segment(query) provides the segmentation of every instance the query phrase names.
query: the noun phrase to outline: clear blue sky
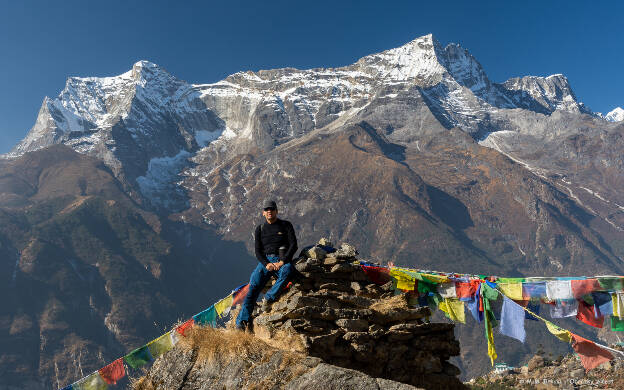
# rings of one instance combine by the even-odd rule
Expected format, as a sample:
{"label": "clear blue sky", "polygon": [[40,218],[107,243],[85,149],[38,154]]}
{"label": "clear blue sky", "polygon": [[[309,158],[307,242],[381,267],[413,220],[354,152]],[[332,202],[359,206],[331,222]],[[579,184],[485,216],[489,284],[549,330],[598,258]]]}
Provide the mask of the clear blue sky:
{"label": "clear blue sky", "polygon": [[0,5],[0,153],[6,152],[26,134],[34,122],[44,96],[56,97],[62,89],[68,76],[110,76],[128,71],[134,62],[144,59],[157,63],[179,78],[196,83],[215,82],[234,72],[291,66],[301,68],[347,65],[368,54],[399,46],[419,36],[431,33],[444,45],[454,41],[468,49],[481,63],[492,80],[498,82],[514,76],[562,73],[568,77],[579,99],[595,111],[607,112],[617,106],[624,106],[624,3],[603,1],[598,3],[566,1],[387,1],[370,2],[366,1],[318,0],[313,2],[285,1],[163,1],[111,0],[104,2],[67,0],[59,1],[3,1]]}

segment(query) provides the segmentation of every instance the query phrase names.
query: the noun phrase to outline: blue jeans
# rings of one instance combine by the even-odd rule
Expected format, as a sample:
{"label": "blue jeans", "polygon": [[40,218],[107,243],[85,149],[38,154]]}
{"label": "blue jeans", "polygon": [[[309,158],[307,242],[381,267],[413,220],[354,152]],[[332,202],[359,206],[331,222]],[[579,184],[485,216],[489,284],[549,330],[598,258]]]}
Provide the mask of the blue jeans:
{"label": "blue jeans", "polygon": [[[275,301],[278,297],[288,278],[293,273],[293,265],[290,263],[285,264],[277,271],[268,271],[264,265],[259,263],[251,275],[250,279],[248,292],[242,304],[241,309],[236,320],[236,325],[239,326],[242,321],[249,321],[255,304],[261,291],[269,280],[271,276],[277,276],[277,281],[269,290],[265,295],[265,299],[270,302]],[[279,262],[279,257],[268,255],[267,258],[270,263]]]}

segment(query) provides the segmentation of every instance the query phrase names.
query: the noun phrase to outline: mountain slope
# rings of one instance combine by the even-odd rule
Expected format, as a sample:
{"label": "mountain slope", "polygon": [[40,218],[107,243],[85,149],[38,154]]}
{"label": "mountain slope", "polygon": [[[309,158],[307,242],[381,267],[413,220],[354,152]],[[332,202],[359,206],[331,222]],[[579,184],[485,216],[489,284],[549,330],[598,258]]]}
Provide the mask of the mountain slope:
{"label": "mountain slope", "polygon": [[[6,302],[0,310],[0,336],[3,346],[0,364],[3,385],[29,385],[33,388],[62,387],[127,352],[129,348],[143,345],[148,337],[159,335],[163,327],[201,310],[222,293],[245,280],[238,275],[238,270],[253,267],[253,261],[241,246],[222,242],[210,232],[181,226],[141,210],[119,189],[120,185],[108,169],[98,160],[81,155],[64,146],[56,146],[22,156],[0,167],[3,194],[0,212],[1,293]],[[221,261],[224,255],[232,256],[228,262]]]}

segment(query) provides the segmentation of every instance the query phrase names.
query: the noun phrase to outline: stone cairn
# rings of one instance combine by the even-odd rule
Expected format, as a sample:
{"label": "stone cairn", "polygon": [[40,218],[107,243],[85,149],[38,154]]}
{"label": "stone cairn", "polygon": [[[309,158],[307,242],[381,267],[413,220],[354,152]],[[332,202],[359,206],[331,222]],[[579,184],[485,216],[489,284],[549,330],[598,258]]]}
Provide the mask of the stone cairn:
{"label": "stone cairn", "polygon": [[299,258],[293,260],[298,273],[290,287],[265,311],[258,307],[254,313],[253,330],[256,336],[277,347],[286,348],[320,358],[330,364],[361,371],[374,377],[384,378],[430,389],[442,389],[465,388],[458,379],[459,369],[448,362],[449,357],[459,355],[459,342],[454,337],[454,325],[449,323],[429,323],[431,313],[428,307],[414,307],[406,294],[395,295],[391,282],[382,286],[372,283],[360,266],[355,264],[357,252],[353,246],[344,243],[334,253],[327,253],[333,245],[327,239],[321,239],[317,245],[303,252]]}

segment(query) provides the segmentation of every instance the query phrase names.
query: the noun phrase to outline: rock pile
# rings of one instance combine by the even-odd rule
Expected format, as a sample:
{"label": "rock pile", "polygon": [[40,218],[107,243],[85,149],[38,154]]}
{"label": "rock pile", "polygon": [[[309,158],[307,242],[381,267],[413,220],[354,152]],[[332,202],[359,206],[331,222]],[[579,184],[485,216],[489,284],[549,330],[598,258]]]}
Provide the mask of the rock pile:
{"label": "rock pile", "polygon": [[336,251],[328,240],[322,239],[319,244],[303,252],[301,257],[295,260],[300,276],[294,280],[290,288],[265,312],[258,308],[253,322],[255,335],[270,344],[280,347],[287,346],[291,349],[319,358],[330,364],[363,372],[373,377],[385,378],[427,388],[465,388],[457,378],[459,370],[448,362],[449,357],[460,354],[459,344],[453,334],[454,325],[446,323],[429,323],[430,311],[428,307],[414,308],[408,296],[403,294],[394,296],[392,281],[382,286],[372,283],[359,265],[351,264],[356,260],[357,250],[345,243]]}

